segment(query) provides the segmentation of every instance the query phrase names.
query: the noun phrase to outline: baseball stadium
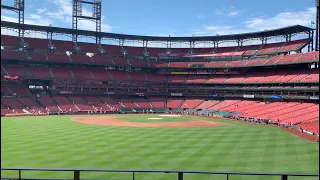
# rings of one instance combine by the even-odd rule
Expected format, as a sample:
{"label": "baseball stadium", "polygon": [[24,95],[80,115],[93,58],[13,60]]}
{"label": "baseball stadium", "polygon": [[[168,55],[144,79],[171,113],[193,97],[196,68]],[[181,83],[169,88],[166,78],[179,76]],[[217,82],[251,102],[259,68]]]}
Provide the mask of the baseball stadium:
{"label": "baseball stadium", "polygon": [[[101,0],[72,0],[72,28],[38,25],[25,23],[25,6],[29,0],[13,0],[11,6],[1,4],[1,11],[10,11],[18,15],[17,22],[5,21],[1,20],[1,180],[27,180],[68,180],[93,179],[128,180],[288,180],[319,180],[319,23],[319,2],[316,2],[317,11],[316,28],[299,25],[294,25],[254,32],[209,36],[153,36],[103,32],[101,26],[103,8]],[[80,30],[78,20],[88,20],[94,22],[96,31]],[[92,6],[92,16],[84,15],[82,6]],[[70,40],[61,40],[56,36],[65,36]],[[131,46],[129,42],[134,42],[139,45]],[[83,41],[90,38],[91,42]]]}

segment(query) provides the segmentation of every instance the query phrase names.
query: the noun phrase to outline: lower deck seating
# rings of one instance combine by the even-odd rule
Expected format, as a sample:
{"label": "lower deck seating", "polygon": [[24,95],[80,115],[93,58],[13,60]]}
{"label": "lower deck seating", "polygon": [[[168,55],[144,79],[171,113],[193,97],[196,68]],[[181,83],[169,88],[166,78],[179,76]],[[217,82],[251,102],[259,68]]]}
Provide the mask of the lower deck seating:
{"label": "lower deck seating", "polygon": [[110,107],[109,107],[102,101],[97,97],[96,97],[87,96],[83,98],[89,103],[87,104],[89,104],[95,109],[99,111],[109,111],[110,109]]}
{"label": "lower deck seating", "polygon": [[58,107],[53,101],[50,97],[51,96],[45,95],[40,96],[38,99],[37,99],[39,103],[40,103],[45,107],[46,107],[47,110],[52,112],[56,112],[60,111]]}
{"label": "lower deck seating", "polygon": [[78,110],[74,105],[67,97],[63,96],[53,96],[53,98],[56,102],[59,107],[60,107],[63,112],[77,112]]}
{"label": "lower deck seating", "polygon": [[165,108],[165,99],[164,98],[152,97],[153,98],[149,98],[153,108]]}
{"label": "lower deck seating", "polygon": [[74,104],[80,111],[93,111],[98,110],[94,108],[90,105],[89,105],[87,101],[81,97],[74,96],[70,96],[70,99]]}
{"label": "lower deck seating", "polygon": [[193,109],[200,105],[204,100],[202,99],[186,99],[181,106],[181,108],[186,109]]}
{"label": "lower deck seating", "polygon": [[24,105],[22,105],[22,104],[18,102],[16,98],[1,98],[1,103],[5,105],[11,109],[13,113],[24,113],[23,109],[25,109]]}
{"label": "lower deck seating", "polygon": [[111,111],[118,109],[120,106],[120,105],[119,101],[116,100],[110,97],[99,97],[99,99],[103,102],[109,107]]}
{"label": "lower deck seating", "polygon": [[167,108],[179,108],[183,101],[182,99],[174,98],[170,98],[168,99],[167,100]]}
{"label": "lower deck seating", "polygon": [[150,100],[144,99],[133,99],[133,102],[140,108],[151,108],[149,101]]}

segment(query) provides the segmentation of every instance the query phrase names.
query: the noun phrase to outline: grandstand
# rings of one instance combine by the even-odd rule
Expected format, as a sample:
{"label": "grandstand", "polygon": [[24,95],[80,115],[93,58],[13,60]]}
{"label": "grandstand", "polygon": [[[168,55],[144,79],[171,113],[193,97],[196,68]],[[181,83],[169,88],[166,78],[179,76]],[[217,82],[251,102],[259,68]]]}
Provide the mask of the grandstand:
{"label": "grandstand", "polygon": [[[153,109],[160,112],[169,109],[202,109],[227,111],[231,113],[238,113],[233,118],[253,118],[270,120],[276,124],[279,119],[282,124],[294,123],[318,134],[320,130],[316,129],[319,108],[315,100],[319,95],[318,89],[319,79],[318,67],[319,55],[317,51],[301,53],[301,49],[309,45],[311,39],[304,39],[258,46],[254,45],[237,47],[217,48],[213,54],[209,48],[194,48],[194,54],[188,54],[188,48],[172,48],[170,51],[178,54],[164,54],[165,48],[147,48],[152,53],[148,56],[144,56],[141,47],[123,47],[129,51],[129,55],[122,55],[121,46],[103,45],[108,54],[93,53],[89,57],[86,52],[67,53],[73,46],[71,41],[51,41],[57,48],[55,52],[48,51],[46,44],[50,43],[46,39],[26,38],[5,35],[1,35],[2,43],[2,84],[1,93],[2,115],[14,113],[43,113],[112,112],[119,111],[123,108],[130,111],[134,109]],[[78,43],[81,49],[94,52],[95,44],[85,43]],[[308,29],[304,27],[296,26],[282,29],[289,32],[293,29]],[[28,51],[21,49],[22,42],[28,42]],[[269,99],[273,95],[281,95],[281,100]],[[280,112],[273,115],[267,114],[276,110]],[[2,22],[9,27],[15,24]],[[219,100],[209,96],[211,94],[216,95]],[[270,30],[271,35],[278,30]],[[224,57],[221,61],[219,57]]]}

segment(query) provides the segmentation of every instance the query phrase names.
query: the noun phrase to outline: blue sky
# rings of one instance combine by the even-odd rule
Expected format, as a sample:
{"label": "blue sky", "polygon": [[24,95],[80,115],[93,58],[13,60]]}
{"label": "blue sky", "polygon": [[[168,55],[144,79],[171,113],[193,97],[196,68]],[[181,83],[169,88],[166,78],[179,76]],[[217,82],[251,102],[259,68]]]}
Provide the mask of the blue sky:
{"label": "blue sky", "polygon": [[[249,0],[245,1],[233,0],[103,0],[102,5],[103,24],[102,28],[104,32],[122,33],[143,35],[176,36],[189,36],[193,35],[198,36],[205,35],[228,34],[263,30],[298,24],[310,27],[310,22],[315,20],[316,9],[314,0],[298,0],[293,2],[293,0],[269,0],[265,1]],[[50,25],[71,28],[71,0],[25,0],[26,4],[26,15],[25,22],[29,24]],[[1,14],[1,20],[16,21],[16,14],[4,10]],[[80,25],[80,29],[94,30],[95,26],[91,21],[81,21]],[[90,14],[92,8],[89,6],[83,6],[83,14]],[[2,0],[2,4],[7,5],[12,5],[14,0]]]}

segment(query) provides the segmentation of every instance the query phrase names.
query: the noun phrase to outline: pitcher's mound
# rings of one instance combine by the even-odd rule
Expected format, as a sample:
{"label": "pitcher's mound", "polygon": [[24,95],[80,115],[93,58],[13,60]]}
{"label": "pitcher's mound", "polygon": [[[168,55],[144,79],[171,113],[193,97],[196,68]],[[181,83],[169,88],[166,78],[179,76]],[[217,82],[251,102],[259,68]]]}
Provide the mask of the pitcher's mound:
{"label": "pitcher's mound", "polygon": [[177,128],[198,127],[203,127],[222,126],[226,126],[226,124],[219,123],[210,121],[200,120],[194,120],[186,122],[149,122],[145,123],[137,122],[130,122],[116,119],[115,117],[109,116],[107,117],[75,117],[71,118],[72,120],[73,121],[86,124],[91,124],[108,126],[112,126],[133,127],[143,127],[164,128]]}

